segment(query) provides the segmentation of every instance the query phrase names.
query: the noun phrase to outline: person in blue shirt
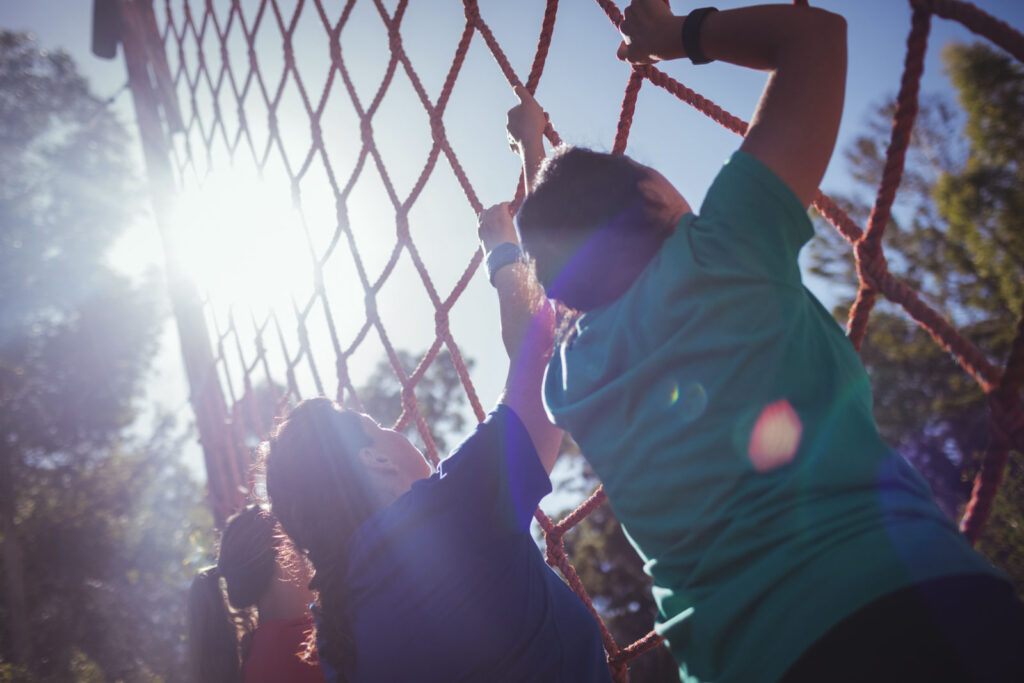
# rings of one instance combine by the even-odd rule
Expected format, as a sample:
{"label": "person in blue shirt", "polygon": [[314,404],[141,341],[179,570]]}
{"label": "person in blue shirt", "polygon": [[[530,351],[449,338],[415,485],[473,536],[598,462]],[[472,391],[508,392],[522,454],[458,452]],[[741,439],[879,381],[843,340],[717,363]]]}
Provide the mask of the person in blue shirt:
{"label": "person in blue shirt", "polygon": [[925,480],[881,438],[874,419],[869,379],[852,345],[826,309],[802,284],[797,253],[814,233],[806,212],[831,157],[843,107],[846,61],[845,20],[813,7],[766,5],[720,11],[704,7],[676,17],[663,0],[634,0],[624,13],[618,57],[637,65],[689,56],[697,65],[713,58],[770,73],[743,143],[718,174],[696,214],[662,174],[627,157],[563,147],[543,161],[544,112],[525,90],[509,115],[508,132],[523,161],[530,191],[518,214],[519,232],[547,294],[582,312],[551,358],[544,384],[544,402],[553,421],[571,434],[603,483],[611,506],[652,577],[658,610],[657,631],[665,635],[685,681],[818,683],[929,681],[947,683],[1024,681],[1024,610],[1007,578],[971,547],[934,503]]}
{"label": "person in blue shirt", "polygon": [[558,455],[562,432],[550,424],[541,404],[540,383],[552,346],[554,312],[522,260],[508,204],[499,204],[481,213],[479,232],[499,301],[502,337],[510,360],[506,384],[493,413],[432,472],[428,461],[402,433],[381,426],[370,416],[341,408],[325,397],[297,404],[265,446],[268,495],[282,528],[315,568],[318,661],[330,680],[373,683],[396,681],[454,681],[609,682],[610,676],[597,622],[591,613],[543,559],[528,529],[539,500],[552,489],[548,475]]}

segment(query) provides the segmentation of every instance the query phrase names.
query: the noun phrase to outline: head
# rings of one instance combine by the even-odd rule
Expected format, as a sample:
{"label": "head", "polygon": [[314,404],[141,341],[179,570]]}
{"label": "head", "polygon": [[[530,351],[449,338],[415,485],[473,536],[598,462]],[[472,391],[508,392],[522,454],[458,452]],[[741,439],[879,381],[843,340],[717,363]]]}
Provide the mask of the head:
{"label": "head", "polygon": [[[252,506],[228,519],[223,532],[216,566],[205,568],[196,576],[190,590],[188,611],[190,664],[194,681],[232,682],[238,681],[246,637],[255,626],[255,607],[271,587],[271,582],[278,573],[278,551],[280,537],[274,518],[262,508]],[[226,589],[226,600],[220,584],[222,578]]]}
{"label": "head", "polygon": [[661,174],[622,155],[606,154],[577,147],[561,147],[545,160],[532,191],[522,204],[517,219],[523,248],[534,260],[538,278],[549,296],[560,300],[571,308],[585,311],[609,304],[625,292],[672,232],[679,218],[690,209],[684,199]]}
{"label": "head", "polygon": [[430,475],[431,469],[425,457],[403,434],[383,427],[367,415],[341,408],[327,398],[305,400],[294,408],[265,445],[267,487],[275,515],[298,549],[309,554],[316,566],[321,537],[348,536],[367,518],[408,491],[414,482]]}
{"label": "head", "polygon": [[414,482],[430,475],[431,469],[426,459],[403,434],[382,427],[366,415],[342,409],[325,397],[304,401],[294,408],[264,447],[268,493],[276,516],[298,550],[309,557],[316,571],[311,587],[318,591],[317,607],[321,618],[320,626],[326,645],[319,654],[341,672],[347,657],[352,656],[351,641],[343,616],[345,588],[343,580],[347,563],[348,540],[365,520],[409,490]]}

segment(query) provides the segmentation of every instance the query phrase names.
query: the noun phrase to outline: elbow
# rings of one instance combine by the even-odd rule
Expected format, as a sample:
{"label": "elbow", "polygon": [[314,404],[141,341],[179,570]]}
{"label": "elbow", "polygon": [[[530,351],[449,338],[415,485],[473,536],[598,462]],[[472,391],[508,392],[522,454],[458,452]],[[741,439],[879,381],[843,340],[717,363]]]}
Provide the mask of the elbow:
{"label": "elbow", "polygon": [[813,34],[835,46],[841,46],[845,52],[847,38],[847,22],[842,15],[818,8],[809,8],[814,18]]}
{"label": "elbow", "polygon": [[845,51],[847,40],[847,23],[845,17],[836,13],[826,12],[830,27],[829,29],[832,33],[837,44],[841,45]]}
{"label": "elbow", "polygon": [[816,70],[840,63],[845,64],[847,37],[847,23],[842,15],[814,7],[791,5],[787,7],[778,7],[781,11],[778,17],[782,25],[774,36],[772,55],[767,60],[769,70],[783,70],[801,72],[813,65]]}
{"label": "elbow", "polygon": [[814,7],[794,7],[802,21],[794,22],[792,38],[784,43],[780,51],[779,57],[780,69],[784,63],[788,68],[805,69],[811,68],[820,74],[824,71],[829,72],[839,69],[844,70],[846,65],[847,25],[845,18],[841,15]]}

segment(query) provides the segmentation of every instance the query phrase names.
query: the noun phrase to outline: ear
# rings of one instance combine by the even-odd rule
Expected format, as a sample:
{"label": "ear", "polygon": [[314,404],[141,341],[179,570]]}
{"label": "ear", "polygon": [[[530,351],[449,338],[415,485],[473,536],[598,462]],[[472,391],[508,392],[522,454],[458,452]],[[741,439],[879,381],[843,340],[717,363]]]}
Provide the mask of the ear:
{"label": "ear", "polygon": [[393,462],[388,454],[378,449],[368,446],[364,446],[359,451],[358,456],[360,461],[368,471],[382,473],[392,473],[397,471]]}
{"label": "ear", "polygon": [[663,176],[652,169],[648,169],[645,177],[637,181],[636,187],[638,192],[644,200],[644,214],[652,224],[663,228],[669,232],[673,231],[681,216],[690,211],[690,207],[675,187]]}
{"label": "ear", "polygon": [[649,176],[647,176],[637,181],[636,186],[638,191],[645,201],[647,203],[653,207],[661,207],[664,203],[664,199],[657,182]]}

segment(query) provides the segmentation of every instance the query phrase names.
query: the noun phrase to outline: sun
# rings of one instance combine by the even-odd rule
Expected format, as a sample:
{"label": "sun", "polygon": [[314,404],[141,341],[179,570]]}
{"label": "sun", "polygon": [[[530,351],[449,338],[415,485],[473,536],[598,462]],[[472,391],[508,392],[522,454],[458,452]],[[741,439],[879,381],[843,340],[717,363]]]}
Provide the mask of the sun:
{"label": "sun", "polygon": [[303,221],[311,219],[293,206],[288,184],[284,182],[271,182],[252,173],[235,169],[211,173],[200,185],[184,189],[176,199],[170,238],[176,254],[177,265],[197,286],[202,294],[217,308],[233,307],[258,314],[290,307],[293,298],[311,290],[314,280],[314,264],[304,236]]}

